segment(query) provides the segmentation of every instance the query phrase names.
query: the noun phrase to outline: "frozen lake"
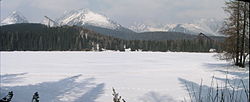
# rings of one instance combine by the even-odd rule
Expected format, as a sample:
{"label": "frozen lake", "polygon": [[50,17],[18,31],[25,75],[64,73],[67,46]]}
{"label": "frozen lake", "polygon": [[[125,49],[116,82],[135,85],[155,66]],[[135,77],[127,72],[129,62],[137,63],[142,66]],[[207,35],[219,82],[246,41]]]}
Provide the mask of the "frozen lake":
{"label": "frozen lake", "polygon": [[242,70],[237,70],[230,66],[228,62],[219,60],[214,57],[215,53],[197,53],[153,52],[1,52],[1,98],[10,90],[14,91],[14,95],[13,102],[26,102],[30,101],[34,92],[38,91],[39,93],[41,102],[112,102],[112,87],[114,87],[127,102],[171,102],[180,101],[188,97],[188,93],[185,87],[185,83],[192,83],[196,89],[199,85],[202,79],[203,81],[203,85],[209,86],[213,76],[217,79],[217,83],[221,84],[226,77],[226,73],[228,73],[227,77],[231,79],[247,79],[243,81],[249,81],[248,71]]}

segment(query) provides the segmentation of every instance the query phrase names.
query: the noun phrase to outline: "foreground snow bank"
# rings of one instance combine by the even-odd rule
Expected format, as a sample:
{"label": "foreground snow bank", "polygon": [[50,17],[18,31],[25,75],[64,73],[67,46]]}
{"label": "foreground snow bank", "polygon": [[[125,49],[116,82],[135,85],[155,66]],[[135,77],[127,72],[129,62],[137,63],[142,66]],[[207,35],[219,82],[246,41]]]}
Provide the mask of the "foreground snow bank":
{"label": "foreground snow bank", "polygon": [[249,75],[248,71],[242,70],[237,70],[229,65],[227,62],[218,60],[213,57],[214,53],[189,53],[159,52],[1,52],[1,97],[11,90],[14,91],[14,97],[13,101],[22,102],[31,100],[32,94],[37,91],[40,93],[40,102],[112,102],[112,87],[114,87],[127,102],[170,102],[181,101],[185,98],[188,99],[188,93],[186,90],[185,84],[192,84],[194,88],[198,88],[202,78],[203,82],[202,85],[209,87],[213,76],[215,77],[217,83],[221,84],[225,81],[226,75],[232,81],[243,79],[247,84],[249,81]]}

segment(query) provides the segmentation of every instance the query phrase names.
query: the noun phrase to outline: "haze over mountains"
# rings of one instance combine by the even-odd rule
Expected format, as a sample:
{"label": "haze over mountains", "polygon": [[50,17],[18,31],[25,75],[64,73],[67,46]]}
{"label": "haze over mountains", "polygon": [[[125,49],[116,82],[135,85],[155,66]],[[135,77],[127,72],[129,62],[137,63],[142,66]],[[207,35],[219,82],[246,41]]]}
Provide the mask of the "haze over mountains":
{"label": "haze over mountains", "polygon": [[152,25],[148,25],[144,24],[136,23],[132,26],[129,28],[133,30],[133,31],[140,32],[149,32],[156,31],[173,32],[180,32],[184,33],[197,35],[198,34],[201,32],[207,35],[214,36],[221,36],[220,32],[220,28],[222,27],[223,22],[221,20],[213,19],[201,19],[196,21],[195,21],[191,23],[175,24],[170,24]]}
{"label": "haze over mountains", "polygon": [[[220,31],[219,33],[221,26],[222,28],[222,22],[221,20],[213,19],[202,19],[195,21],[191,23],[175,24],[150,25],[142,24],[138,24],[132,25],[129,29],[103,15],[99,14],[87,9],[79,9],[77,10],[73,10],[64,14],[56,19],[55,21],[60,25],[68,25],[73,26],[71,25],[83,26],[89,29],[96,31],[96,32],[111,35],[111,36],[119,32],[120,35],[117,36],[124,36],[124,35],[120,33],[133,33],[138,32],[136,33],[147,32],[177,32],[194,35],[198,35],[199,33],[203,33],[209,36],[221,36]],[[29,21],[19,12],[14,11],[12,14],[3,20],[2,21],[2,25],[12,24],[19,23],[28,23]],[[45,19],[40,23],[44,24],[48,24],[48,21],[49,20]],[[57,25],[52,23],[54,22],[49,22],[51,26],[55,26]]]}

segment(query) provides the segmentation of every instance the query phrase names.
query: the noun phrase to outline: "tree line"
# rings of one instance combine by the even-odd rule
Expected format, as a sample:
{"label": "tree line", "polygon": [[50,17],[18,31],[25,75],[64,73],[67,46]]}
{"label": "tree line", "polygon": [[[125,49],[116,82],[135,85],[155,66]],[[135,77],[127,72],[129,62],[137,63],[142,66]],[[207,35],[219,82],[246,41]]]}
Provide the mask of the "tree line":
{"label": "tree line", "polygon": [[119,51],[124,51],[129,48],[132,51],[139,51],[137,50],[146,51],[160,51],[165,52],[165,51],[188,52],[207,52],[211,49],[215,49],[218,51],[222,50],[221,45],[220,47],[221,42],[199,37],[192,39],[165,40],[161,41],[147,40],[125,40],[105,35],[102,35],[81,27],[75,26],[48,27],[44,25],[36,24],[13,24],[15,25],[2,26],[1,30],[0,39],[0,50],[3,51],[94,51],[112,50]]}

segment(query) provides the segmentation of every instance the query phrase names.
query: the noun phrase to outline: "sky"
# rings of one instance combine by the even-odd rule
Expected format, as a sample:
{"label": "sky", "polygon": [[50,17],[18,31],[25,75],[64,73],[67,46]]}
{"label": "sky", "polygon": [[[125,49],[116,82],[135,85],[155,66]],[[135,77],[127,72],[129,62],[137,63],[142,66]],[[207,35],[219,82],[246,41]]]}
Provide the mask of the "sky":
{"label": "sky", "polygon": [[60,17],[64,12],[76,9],[80,9],[85,8],[97,13],[99,13],[108,17],[114,21],[124,26],[128,27],[136,23],[141,23],[154,25],[161,24],[184,23],[189,23],[196,20],[203,18],[211,18],[222,19],[227,16],[223,10],[225,0],[1,0],[1,21],[13,12],[13,11],[17,11],[22,13],[30,22],[41,22],[44,18],[45,15],[53,19]]}

